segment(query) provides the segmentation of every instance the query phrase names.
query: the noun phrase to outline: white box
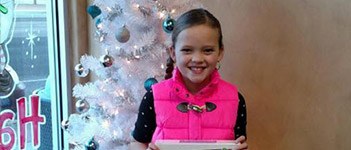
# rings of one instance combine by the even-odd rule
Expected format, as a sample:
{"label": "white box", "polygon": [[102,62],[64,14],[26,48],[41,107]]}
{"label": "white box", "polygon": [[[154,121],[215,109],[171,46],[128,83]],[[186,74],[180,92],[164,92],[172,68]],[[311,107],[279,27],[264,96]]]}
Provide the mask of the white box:
{"label": "white box", "polygon": [[238,144],[234,143],[234,140],[157,140],[155,143],[157,147],[161,150],[233,150],[236,146]]}

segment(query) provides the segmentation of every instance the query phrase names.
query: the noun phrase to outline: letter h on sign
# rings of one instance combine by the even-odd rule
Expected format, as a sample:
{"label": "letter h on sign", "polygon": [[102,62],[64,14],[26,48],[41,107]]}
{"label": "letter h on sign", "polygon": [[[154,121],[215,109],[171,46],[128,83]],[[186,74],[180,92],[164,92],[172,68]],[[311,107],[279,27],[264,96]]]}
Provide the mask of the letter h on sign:
{"label": "letter h on sign", "polygon": [[[33,96],[30,96],[30,103],[29,112],[27,112],[27,109],[26,98],[22,97],[22,98],[17,99],[17,110],[18,116],[17,121],[17,125],[19,129],[20,147],[21,149],[25,149],[26,141],[26,135],[27,131],[26,130],[26,126],[28,123],[32,123],[32,139],[34,136],[34,139],[32,145],[37,149],[40,145],[39,139],[40,133],[39,123],[40,124],[45,124],[45,116],[41,116],[39,113],[40,109],[40,105],[39,96],[35,95],[31,95]],[[9,127],[4,127],[4,122],[9,119],[9,120],[13,120],[14,118],[14,113],[11,111],[4,110],[6,111],[1,112],[0,115],[0,150],[8,150],[12,149],[16,140],[15,136],[15,132],[13,128]],[[3,133],[4,134],[8,134],[10,138],[6,145],[2,138]]]}

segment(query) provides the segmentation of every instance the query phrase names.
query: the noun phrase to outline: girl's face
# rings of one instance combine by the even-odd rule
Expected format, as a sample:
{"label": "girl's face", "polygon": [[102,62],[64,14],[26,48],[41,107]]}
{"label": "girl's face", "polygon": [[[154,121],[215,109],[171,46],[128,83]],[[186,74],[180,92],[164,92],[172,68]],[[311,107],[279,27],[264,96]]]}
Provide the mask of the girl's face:
{"label": "girl's face", "polygon": [[221,60],[223,56],[223,49],[219,49],[219,38],[218,29],[212,28],[207,25],[197,25],[186,29],[180,32],[177,38],[176,43],[174,43],[174,48],[171,48],[171,56],[182,75],[185,84],[190,92],[197,92],[209,83],[212,72],[215,70],[217,62]]}

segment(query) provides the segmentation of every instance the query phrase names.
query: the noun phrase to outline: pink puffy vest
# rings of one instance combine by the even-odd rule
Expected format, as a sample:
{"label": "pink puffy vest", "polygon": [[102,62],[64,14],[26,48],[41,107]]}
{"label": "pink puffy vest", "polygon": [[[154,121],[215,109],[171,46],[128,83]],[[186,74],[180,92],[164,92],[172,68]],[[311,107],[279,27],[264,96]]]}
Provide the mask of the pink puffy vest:
{"label": "pink puffy vest", "polygon": [[[211,82],[195,95],[190,94],[183,83],[181,75],[178,69],[175,69],[173,73],[173,78],[163,81],[152,86],[154,101],[154,107],[156,115],[156,122],[157,126],[152,139],[153,142],[161,139],[194,140],[234,140],[234,128],[237,116],[238,102],[238,92],[235,86],[222,80],[217,70],[214,71],[211,77]],[[214,110],[209,112],[205,111],[200,113],[190,110],[185,113],[177,110],[177,105],[183,102],[186,102],[200,106],[204,106],[205,102],[213,102],[218,107]]]}

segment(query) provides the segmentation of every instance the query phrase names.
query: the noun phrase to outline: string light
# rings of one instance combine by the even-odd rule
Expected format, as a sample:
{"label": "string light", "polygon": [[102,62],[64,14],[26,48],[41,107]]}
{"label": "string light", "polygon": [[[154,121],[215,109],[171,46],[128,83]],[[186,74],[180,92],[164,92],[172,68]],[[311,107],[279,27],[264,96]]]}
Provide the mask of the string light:
{"label": "string light", "polygon": [[100,90],[104,92],[108,91],[108,87],[109,88],[107,83],[107,85],[105,84],[103,85],[100,86],[102,87],[99,87]]}
{"label": "string light", "polygon": [[117,108],[114,112],[114,115],[118,115],[119,114],[119,110]]}
{"label": "string light", "polygon": [[113,136],[117,137],[118,135],[118,133],[115,129],[113,132]]}
{"label": "string light", "polygon": [[101,42],[105,40],[105,35],[101,35],[103,36],[100,36],[99,41]]}
{"label": "string light", "polygon": [[140,59],[142,54],[140,49],[136,49],[134,52],[134,57],[138,59]]}
{"label": "string light", "polygon": [[141,6],[138,4],[134,4],[132,5],[136,8],[139,8]]}
{"label": "string light", "polygon": [[113,80],[110,78],[106,78],[106,79],[102,81],[106,84],[107,84]]}
{"label": "string light", "polygon": [[[101,103],[101,107],[104,111],[106,108],[106,104],[105,103]],[[102,100],[98,100],[101,102],[102,102]]]}
{"label": "string light", "polygon": [[100,22],[97,26],[98,29],[101,30],[103,29],[103,24],[101,23]]}
{"label": "string light", "polygon": [[106,7],[107,11],[110,12],[113,10],[109,7]]}
{"label": "string light", "polygon": [[159,18],[162,19],[165,17],[166,13],[165,11],[161,11],[163,12],[159,12]]}
{"label": "string light", "polygon": [[126,60],[127,64],[130,64],[131,62],[127,57]]}
{"label": "string light", "polygon": [[118,92],[120,96],[124,97],[124,90],[121,90]]}
{"label": "string light", "polygon": [[110,125],[109,121],[108,120],[104,120],[102,123],[102,127],[106,129],[108,129]]}

